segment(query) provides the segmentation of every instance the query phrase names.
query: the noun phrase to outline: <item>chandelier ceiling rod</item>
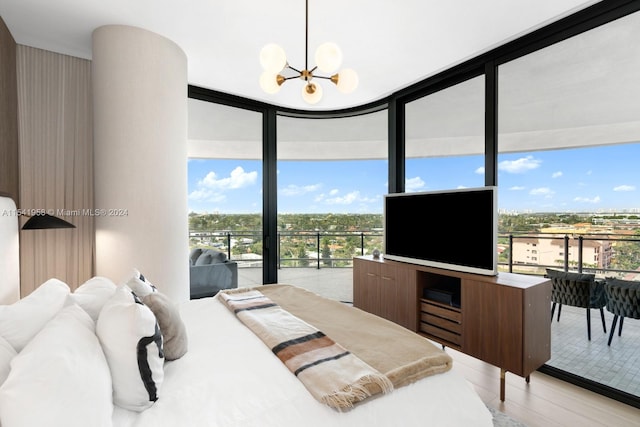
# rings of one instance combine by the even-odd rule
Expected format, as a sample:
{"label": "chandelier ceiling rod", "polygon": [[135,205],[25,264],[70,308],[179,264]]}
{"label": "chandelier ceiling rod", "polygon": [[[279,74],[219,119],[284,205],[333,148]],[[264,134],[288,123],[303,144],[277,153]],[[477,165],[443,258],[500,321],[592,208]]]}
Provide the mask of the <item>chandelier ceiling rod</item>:
{"label": "chandelier ceiling rod", "polygon": [[309,29],[308,20],[308,0],[305,0],[305,70],[308,70],[308,27]]}

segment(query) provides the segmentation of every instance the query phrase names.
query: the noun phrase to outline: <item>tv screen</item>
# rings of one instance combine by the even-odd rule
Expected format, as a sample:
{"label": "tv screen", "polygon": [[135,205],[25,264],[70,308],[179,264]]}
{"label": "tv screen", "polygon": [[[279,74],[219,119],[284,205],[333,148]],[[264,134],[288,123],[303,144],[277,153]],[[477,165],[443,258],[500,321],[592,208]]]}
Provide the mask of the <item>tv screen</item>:
{"label": "tv screen", "polygon": [[385,196],[384,207],[384,257],[389,259],[466,272],[487,275],[497,275],[497,189],[493,186],[486,187],[427,192],[389,194]]}

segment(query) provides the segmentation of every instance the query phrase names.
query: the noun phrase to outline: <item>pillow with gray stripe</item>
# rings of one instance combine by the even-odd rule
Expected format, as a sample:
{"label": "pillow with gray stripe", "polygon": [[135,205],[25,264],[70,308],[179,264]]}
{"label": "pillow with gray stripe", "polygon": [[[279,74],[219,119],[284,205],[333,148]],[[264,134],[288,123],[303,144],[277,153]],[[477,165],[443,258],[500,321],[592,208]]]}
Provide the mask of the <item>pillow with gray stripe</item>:
{"label": "pillow with gray stripe", "polygon": [[112,376],[114,404],[127,409],[140,412],[148,408],[157,400],[164,377],[164,357],[162,336],[154,314],[126,285],[121,285],[105,304],[100,313],[96,326],[96,333],[102,345]]}

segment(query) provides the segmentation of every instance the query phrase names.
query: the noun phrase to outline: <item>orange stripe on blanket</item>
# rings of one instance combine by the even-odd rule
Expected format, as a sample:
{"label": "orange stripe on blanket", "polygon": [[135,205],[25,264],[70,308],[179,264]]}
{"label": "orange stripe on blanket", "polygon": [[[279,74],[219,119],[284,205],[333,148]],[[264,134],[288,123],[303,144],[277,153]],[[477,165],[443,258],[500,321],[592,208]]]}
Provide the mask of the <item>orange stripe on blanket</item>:
{"label": "orange stripe on blanket", "polygon": [[318,348],[298,355],[288,360],[285,364],[289,370],[297,376],[298,374],[306,369],[331,361],[337,360],[350,354],[345,348],[335,343],[334,343],[328,347]]}
{"label": "orange stripe on blanket", "polygon": [[288,361],[289,359],[316,349],[331,346],[336,343],[333,340],[326,336],[321,332],[313,334],[283,343],[273,348],[272,350],[283,363]]}

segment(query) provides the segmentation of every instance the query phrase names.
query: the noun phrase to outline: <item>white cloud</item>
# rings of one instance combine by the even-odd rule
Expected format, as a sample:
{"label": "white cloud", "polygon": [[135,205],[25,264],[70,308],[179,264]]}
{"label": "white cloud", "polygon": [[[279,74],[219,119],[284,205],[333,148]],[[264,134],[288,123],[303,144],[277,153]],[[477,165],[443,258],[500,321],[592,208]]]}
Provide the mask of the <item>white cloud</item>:
{"label": "white cloud", "polygon": [[358,201],[360,193],[358,191],[354,191],[349,193],[344,196],[339,196],[325,199],[325,203],[335,205],[333,204],[340,205],[348,205]]}
{"label": "white cloud", "polygon": [[503,161],[498,164],[498,169],[510,173],[522,173],[538,168],[542,162],[541,160],[534,159],[532,155],[515,160],[507,160]]}
{"label": "white cloud", "polygon": [[245,172],[242,167],[236,167],[228,177],[219,178],[215,172],[211,171],[201,180],[196,185],[197,188],[189,194],[188,199],[203,202],[221,202],[226,200],[225,191],[238,189],[254,185],[257,181],[257,171]]}
{"label": "white cloud", "polygon": [[483,166],[479,167],[474,171],[474,173],[479,174],[481,175],[485,173],[485,167]]}
{"label": "white cloud", "polygon": [[339,194],[339,190],[337,189],[332,189],[331,191],[330,189],[329,195],[334,196],[338,194]]}
{"label": "white cloud", "polygon": [[559,171],[555,172],[550,176],[553,178],[558,178],[562,176],[563,174],[563,172]]}
{"label": "white cloud", "polygon": [[249,186],[256,183],[258,175],[256,171],[249,172],[245,172],[242,167],[239,166],[232,170],[228,177],[218,178],[217,174],[213,171],[209,172],[205,177],[205,178],[198,182],[198,188],[207,188],[213,190],[225,191],[231,189],[237,189]]}
{"label": "white cloud", "polygon": [[599,203],[601,199],[600,198],[599,196],[595,196],[595,197],[591,199],[583,197],[577,197],[573,199],[573,201],[578,202],[588,203],[592,203],[594,204]]}
{"label": "white cloud", "polygon": [[317,191],[322,187],[322,184],[313,184],[311,185],[302,186],[294,185],[290,185],[280,190],[280,194],[284,196],[298,196]]}
{"label": "white cloud", "polygon": [[525,190],[525,187],[523,186],[513,186],[509,188],[509,190],[514,191],[520,191]]}
{"label": "white cloud", "polygon": [[613,191],[620,192],[636,191],[634,190],[636,189],[634,185],[620,185],[613,188]]}
{"label": "white cloud", "polygon": [[530,190],[529,194],[531,195],[538,196],[542,196],[549,197],[553,196],[554,192],[555,191],[553,191],[547,187],[538,187],[540,188],[535,188],[531,190]]}
{"label": "white cloud", "polygon": [[425,186],[425,182],[419,177],[415,177],[413,178],[409,178],[405,180],[405,190],[408,192],[413,191],[417,191],[423,189]]}

